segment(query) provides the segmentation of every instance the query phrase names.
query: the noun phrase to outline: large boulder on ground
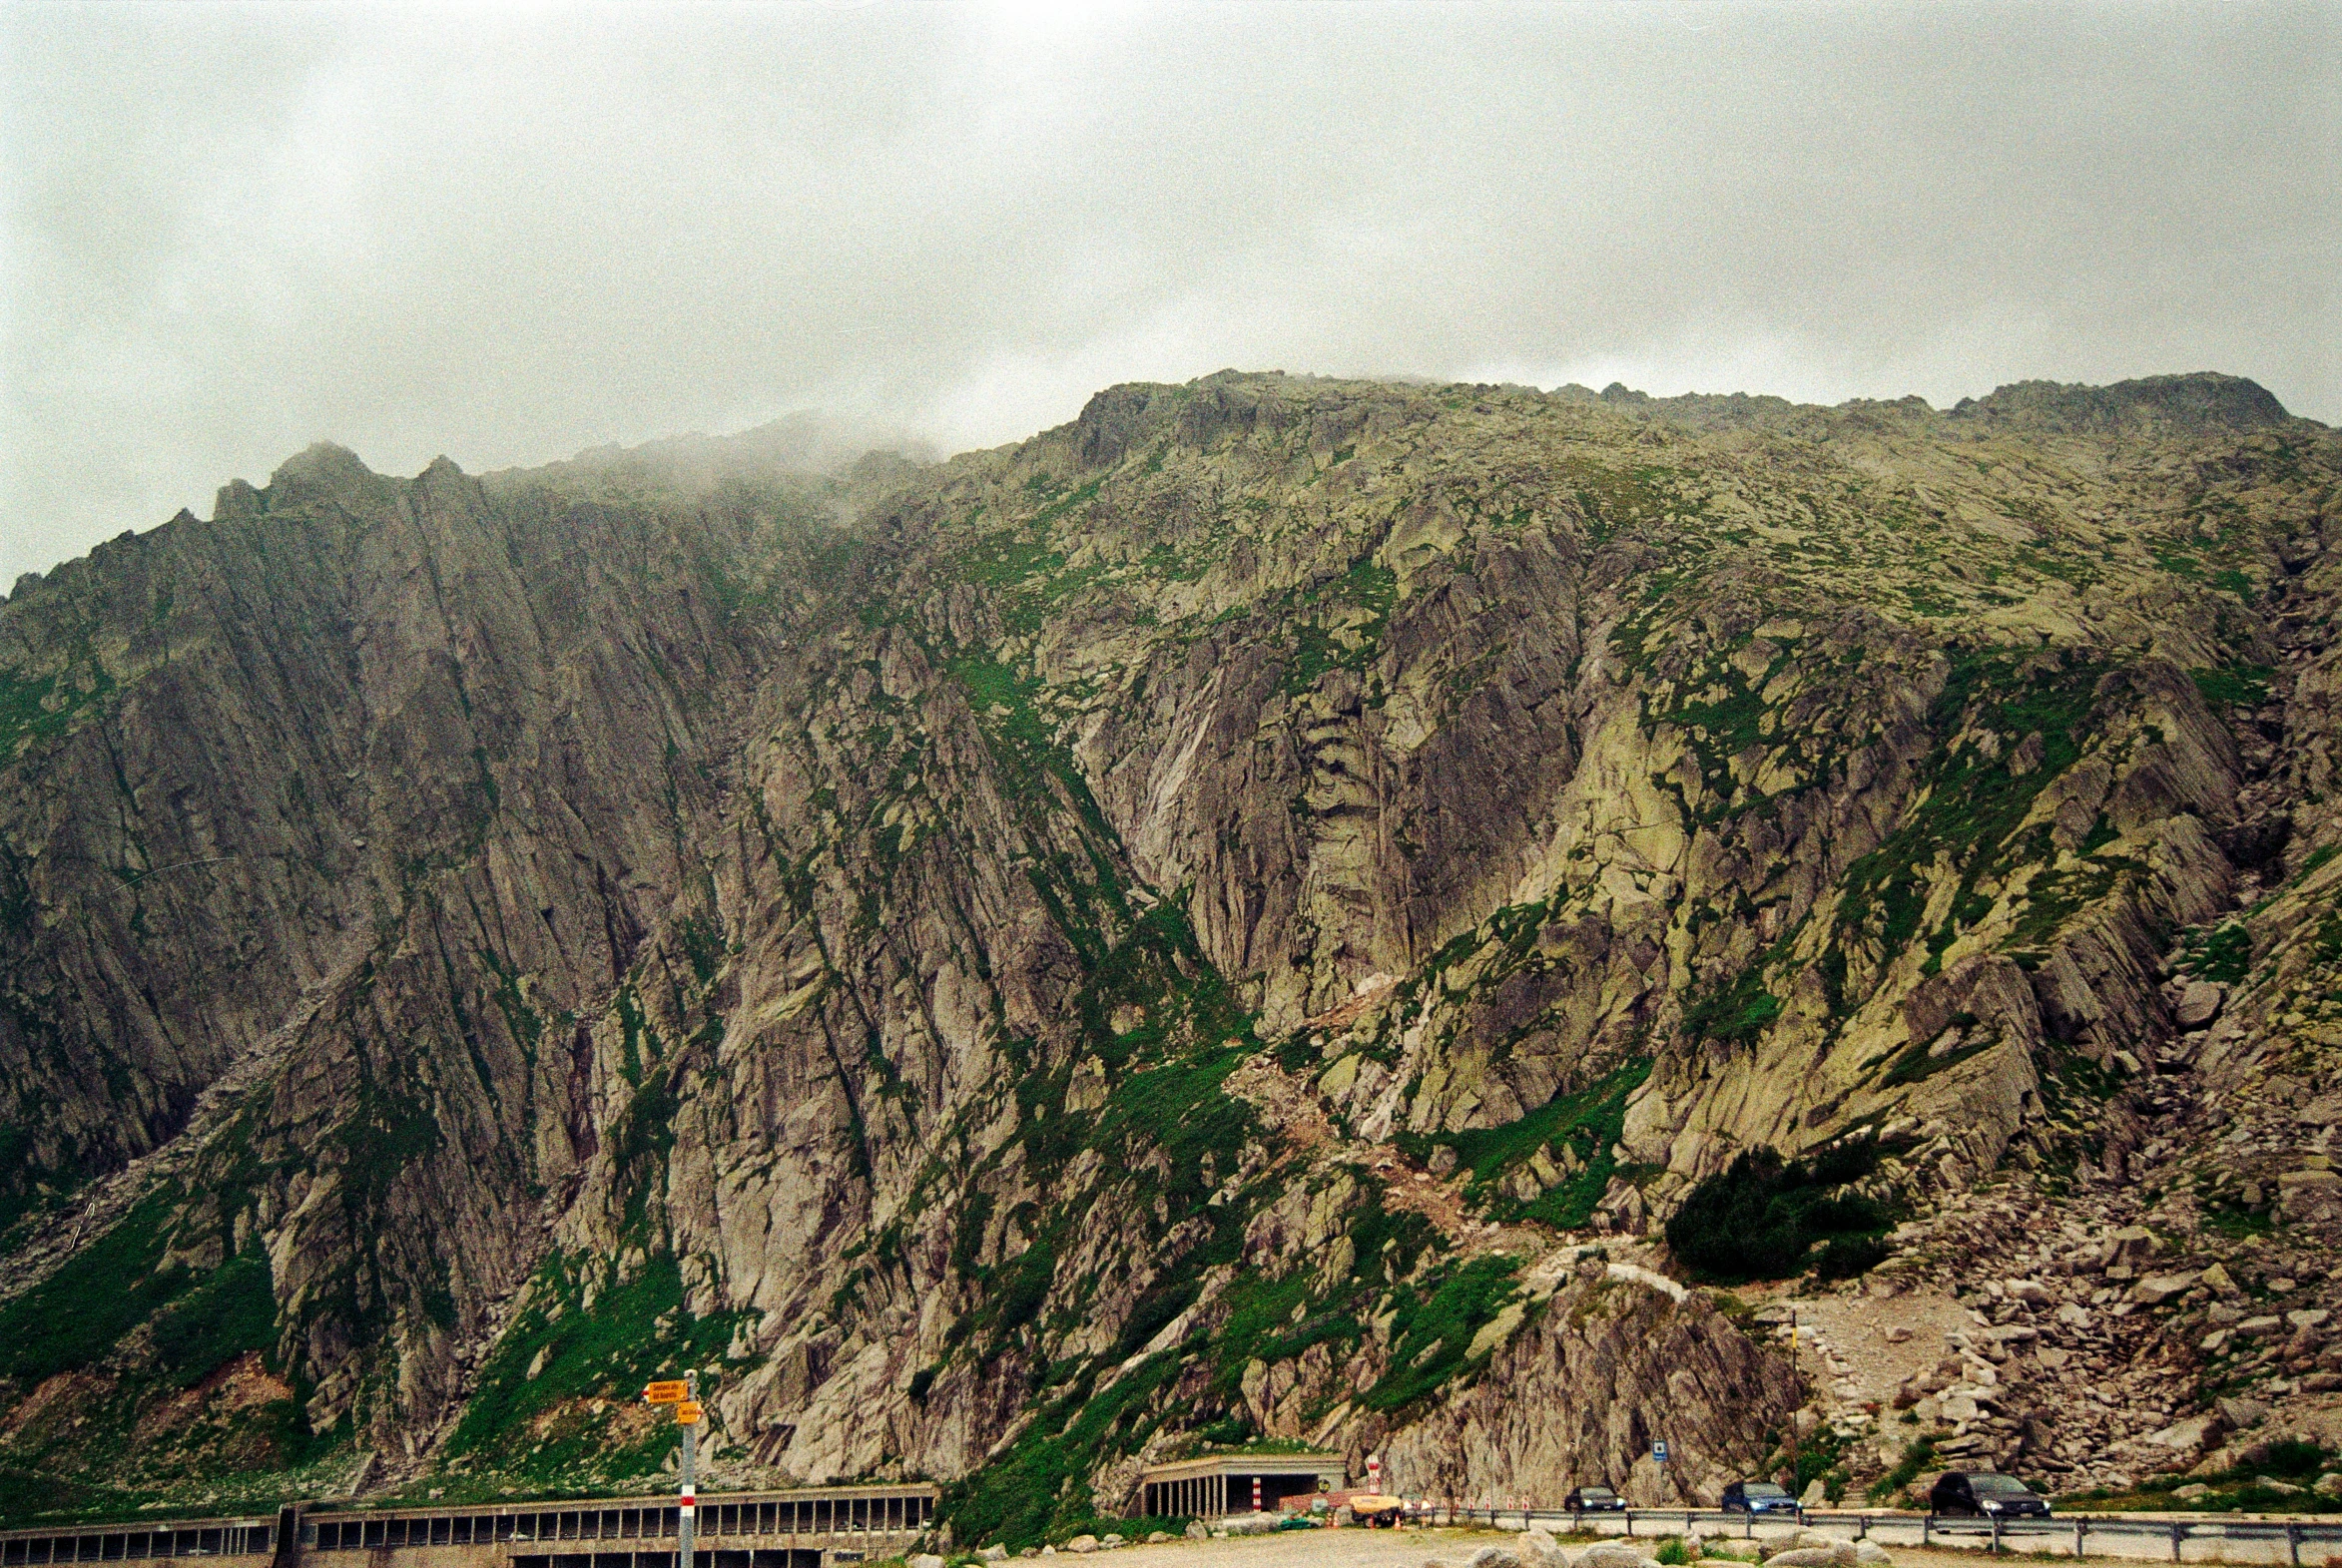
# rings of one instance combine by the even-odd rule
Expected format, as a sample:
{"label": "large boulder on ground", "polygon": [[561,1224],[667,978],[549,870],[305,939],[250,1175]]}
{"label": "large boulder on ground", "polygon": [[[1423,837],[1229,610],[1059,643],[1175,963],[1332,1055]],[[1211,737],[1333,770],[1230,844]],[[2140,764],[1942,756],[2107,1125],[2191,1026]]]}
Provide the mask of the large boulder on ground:
{"label": "large boulder on ground", "polygon": [[1282,1516],[1265,1512],[1257,1513],[1242,1513],[1229,1516],[1221,1521],[1220,1528],[1232,1536],[1252,1535],[1274,1531],[1281,1522]]}
{"label": "large boulder on ground", "polygon": [[2144,1306],[2159,1306],[2184,1294],[2197,1284],[2199,1277],[2197,1272],[2179,1272],[2168,1274],[2150,1275],[2133,1285],[2129,1294],[2130,1300]]}
{"label": "large boulder on ground", "polygon": [[1590,1546],[1578,1557],[1577,1568],[1641,1568],[1652,1560],[1637,1548],[1614,1541],[1602,1541]]}
{"label": "large boulder on ground", "polygon": [[2241,1430],[2257,1425],[2268,1413],[2268,1406],[2256,1400],[2240,1397],[2225,1397],[2216,1401],[2216,1411],[2231,1428]]}
{"label": "large boulder on ground", "polygon": [[2192,1416],[2157,1430],[2143,1440],[2171,1450],[2177,1455],[2191,1460],[2212,1447],[2228,1424],[2224,1416],[2216,1410]]}
{"label": "large boulder on ground", "polygon": [[1857,1556],[1852,1543],[1839,1542],[1827,1547],[1813,1546],[1796,1546],[1768,1557],[1766,1561],[1767,1568],[1856,1568]]}
{"label": "large boulder on ground", "polygon": [[1468,1568],[1523,1568],[1520,1556],[1511,1547],[1491,1545],[1477,1549],[1468,1561]]}
{"label": "large boulder on ground", "polygon": [[945,1568],[945,1561],[941,1556],[928,1553],[912,1555],[908,1560],[908,1568]]}
{"label": "large boulder on ground", "polygon": [[2217,1016],[2224,999],[2224,988],[2217,983],[2198,980],[2187,984],[2178,1002],[2175,1012],[2176,1021],[2182,1030],[2192,1030],[2208,1024]]}
{"label": "large boulder on ground", "polygon": [[1517,1549],[1529,1568],[1571,1568],[1571,1560],[1553,1535],[1540,1525],[1523,1532]]}
{"label": "large boulder on ground", "polygon": [[1892,1557],[1877,1541],[1866,1538],[1854,1543],[1856,1562],[1864,1568],[1892,1568]]}
{"label": "large boulder on ground", "polygon": [[1085,1533],[1074,1537],[1066,1543],[1066,1549],[1072,1553],[1081,1554],[1093,1553],[1098,1550],[1099,1542],[1097,1536]]}
{"label": "large boulder on ground", "polygon": [[1192,1540],[1203,1540],[1209,1538],[1210,1530],[1202,1519],[1192,1519],[1185,1528],[1185,1537]]}

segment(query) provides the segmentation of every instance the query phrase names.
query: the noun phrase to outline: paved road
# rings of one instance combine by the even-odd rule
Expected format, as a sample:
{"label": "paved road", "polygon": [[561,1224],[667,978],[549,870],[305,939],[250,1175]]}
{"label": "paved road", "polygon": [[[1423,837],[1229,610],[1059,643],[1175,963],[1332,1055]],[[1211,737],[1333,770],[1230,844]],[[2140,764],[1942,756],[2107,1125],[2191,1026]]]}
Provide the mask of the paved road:
{"label": "paved road", "polygon": [[[1197,1542],[1184,1540],[1131,1548],[1115,1555],[1134,1568],[1420,1568],[1434,1557],[1459,1568],[1481,1546],[1506,1540],[1512,1532],[1485,1529],[1374,1531],[1354,1529],[1284,1532],[1263,1536]],[[1898,1568],[1974,1568],[1990,1537],[1937,1537],[1934,1546],[1921,1548],[1918,1519],[1874,1527],[1871,1535],[1892,1552]],[[2181,1562],[2255,1565],[2259,1568],[2290,1568],[2293,1558],[2284,1539],[2244,1540],[2199,1535],[2183,1543]],[[2087,1536],[2087,1556],[2139,1561],[2171,1562],[2169,1538],[2098,1531]],[[2059,1534],[2011,1542],[2014,1551],[2062,1556],[2071,1553],[2070,1529]],[[2342,1544],[2320,1541],[2303,1545],[2300,1561],[2307,1568],[2318,1568],[2342,1554]],[[1758,1536],[1791,1534],[1791,1526],[1759,1525]],[[1637,1538],[1656,1538],[1650,1524],[1637,1520]],[[1851,1537],[1853,1529],[1820,1525],[1826,1533]],[[1096,1558],[1086,1560],[1083,1568],[1106,1568]],[[2197,1519],[2197,1526],[2218,1525],[2217,1520]],[[1619,1533],[1615,1523],[1602,1533]]]}
{"label": "paved road", "polygon": [[[2076,1521],[2086,1526],[2082,1540],[2085,1557],[2147,1562],[2218,1563],[2313,1568],[2342,1558],[2342,1519],[2329,1516],[2306,1525],[2299,1541],[2287,1539],[2284,1524],[2225,1519],[2196,1514],[2167,1519],[2066,1517],[2040,1524],[2008,1527],[2003,1543],[2005,1553],[2038,1556],[2073,1556]],[[1873,1516],[1864,1522],[1825,1515],[1812,1516],[1805,1527],[1848,1540],[1864,1534],[1896,1553],[1898,1560],[1950,1560],[1991,1552],[1991,1528],[1975,1521],[1937,1521],[1931,1530],[1919,1516]],[[1676,1533],[1681,1526],[1638,1518],[1636,1535]],[[1741,1535],[1743,1527],[1702,1520],[1698,1528],[1712,1535]],[[1792,1534],[1795,1527],[1786,1522],[1754,1526],[1757,1536]],[[2169,1530],[2174,1521],[2182,1527],[2176,1551]],[[1623,1526],[1612,1524],[1601,1533],[1623,1534]]]}

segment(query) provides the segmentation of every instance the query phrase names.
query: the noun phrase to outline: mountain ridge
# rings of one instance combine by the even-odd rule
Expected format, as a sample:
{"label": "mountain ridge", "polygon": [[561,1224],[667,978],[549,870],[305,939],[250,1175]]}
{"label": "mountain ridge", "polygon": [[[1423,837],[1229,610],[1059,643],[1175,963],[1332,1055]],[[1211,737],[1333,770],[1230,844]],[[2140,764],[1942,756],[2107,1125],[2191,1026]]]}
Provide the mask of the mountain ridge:
{"label": "mountain ridge", "polygon": [[[0,1069],[12,1091],[8,1311],[75,1300],[95,1247],[151,1285],[137,1319],[13,1359],[3,1463],[105,1508],[123,1474],[68,1468],[53,1408],[74,1387],[130,1430],[207,1344],[283,1394],[133,1446],[170,1492],[331,1488],[362,1450],[378,1486],[600,1485],[656,1473],[663,1440],[624,1412],[624,1378],[692,1356],[723,1374],[711,1450],[719,1478],[940,1475],[960,1539],[1036,1540],[1115,1506],[1142,1458],[1196,1442],[1295,1437],[1403,1456],[1425,1486],[1542,1491],[1579,1472],[1695,1489],[1767,1459],[1768,1435],[1804,1400],[1840,1485],[1892,1471],[1892,1417],[1790,1381],[1769,1337],[1725,1295],[1654,1296],[1583,1251],[1677,1268],[1706,1244],[1666,1230],[1746,1156],[1775,1152],[1802,1262],[1997,1313],[1939,1230],[1981,1184],[2008,1204],[2056,1189],[2116,1220],[2129,1172],[2190,1165],[2285,1249],[2328,1234],[2321,1184],[2206,1153],[2197,1085],[2324,1076],[2321,900],[2331,897],[2335,441],[2245,381],[2186,375],[2091,389],[2023,382],[1953,411],[1225,374],[1100,391],[1073,421],[995,451],[795,474],[690,451],[469,478],[444,461],[400,482],[326,447],[223,492],[216,517],[118,540],[0,602],[11,651],[0,741]],[[2041,1410],[1986,1404],[1939,1435],[2084,1481],[2142,1461],[2062,1435],[2046,1365]],[[118,1195],[76,1251],[73,1193],[167,1142],[235,1062],[253,1074],[162,1188]],[[2194,1284],[2082,1351],[2144,1369],[2225,1299]],[[2234,926],[2247,961],[2215,1005],[2234,1035],[2178,1023],[2192,953]],[[1680,1464],[1651,1474],[1643,1441],[1661,1405],[1680,1412]],[[2165,1252],[2227,1247],[2193,1218]]]}

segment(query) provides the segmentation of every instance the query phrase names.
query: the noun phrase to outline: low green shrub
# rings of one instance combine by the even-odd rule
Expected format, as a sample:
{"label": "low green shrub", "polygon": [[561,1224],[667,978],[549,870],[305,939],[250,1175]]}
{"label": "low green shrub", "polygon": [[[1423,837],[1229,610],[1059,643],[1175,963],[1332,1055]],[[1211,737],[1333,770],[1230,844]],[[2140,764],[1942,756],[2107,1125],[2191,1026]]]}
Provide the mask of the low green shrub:
{"label": "low green shrub", "polygon": [[1789,1278],[1813,1267],[1830,1271],[1831,1277],[1859,1274],[1883,1260],[1887,1252],[1880,1237],[1893,1220],[1882,1204],[1842,1190],[1876,1168],[1880,1152],[1874,1144],[1860,1143],[1821,1152],[1808,1160],[1788,1161],[1769,1147],[1743,1153],[1726,1172],[1697,1184],[1665,1228],[1669,1247],[1698,1281],[1731,1286],[1757,1280]]}

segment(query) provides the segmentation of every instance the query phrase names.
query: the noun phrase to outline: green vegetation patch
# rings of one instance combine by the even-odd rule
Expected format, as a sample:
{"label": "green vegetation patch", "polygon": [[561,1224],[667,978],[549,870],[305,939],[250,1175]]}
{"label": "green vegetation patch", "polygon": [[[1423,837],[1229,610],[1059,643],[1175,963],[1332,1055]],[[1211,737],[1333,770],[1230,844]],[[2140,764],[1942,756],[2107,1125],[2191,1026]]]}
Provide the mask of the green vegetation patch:
{"label": "green vegetation patch", "polygon": [[2269,701],[2269,683],[2275,673],[2271,667],[2247,664],[2223,666],[2215,669],[2199,669],[2192,672],[2194,683],[2205,701],[2215,709],[2259,708]]}
{"label": "green vegetation patch", "polygon": [[[1369,556],[1360,558],[1345,572],[1293,606],[1295,649],[1281,679],[1280,690],[1289,697],[1314,688],[1330,670],[1341,669],[1363,672],[1374,662],[1398,599],[1396,575]],[[1365,621],[1340,634],[1322,623],[1364,611]]]}
{"label": "green vegetation patch", "polygon": [[937,1517],[950,1522],[957,1540],[967,1543],[997,1543],[1011,1550],[1129,1527],[1127,1521],[1103,1518],[1087,1477],[1102,1460],[1135,1451],[1162,1424],[1161,1396],[1182,1365],[1176,1350],[1153,1355],[1093,1395],[1086,1376],[1047,1403],[1007,1452],[967,1477],[943,1487]]}
{"label": "green vegetation patch", "polygon": [[92,660],[88,665],[89,675],[85,683],[64,686],[57,675],[30,676],[19,670],[0,671],[0,766],[31,747],[70,734],[83,714],[104,701],[117,685],[109,674]]}
{"label": "green vegetation patch", "polygon": [[1751,964],[1730,981],[1712,986],[1697,993],[1685,1007],[1684,1026],[1694,1038],[1741,1046],[1753,1045],[1761,1034],[1783,1012],[1783,1002],[1764,985],[1762,960]]}
{"label": "green vegetation patch", "polygon": [[1567,459],[1555,465],[1556,478],[1584,514],[1590,539],[1599,544],[1614,537],[1644,531],[1664,521],[1670,511],[1697,512],[1703,502],[1678,496],[1686,477],[1675,470],[1654,466],[1615,468],[1582,459]]}
{"label": "green vegetation patch", "polygon": [[1894,1220],[1885,1206],[1845,1189],[1876,1170],[1883,1151],[1876,1143],[1862,1139],[1834,1146],[1804,1160],[1784,1160],[1778,1152],[1764,1147],[1740,1155],[1726,1172],[1697,1184],[1665,1228],[1669,1247],[1697,1281],[1724,1285],[1791,1278],[1811,1268],[1825,1278],[1857,1275],[1885,1259],[1884,1235]]}
{"label": "green vegetation patch", "polygon": [[[2342,1453],[2301,1438],[2258,1444],[2241,1465],[2211,1473],[2188,1471],[2151,1477],[2128,1489],[2099,1488],[2059,1496],[2057,1503],[2096,1510],[2215,1513],[2342,1513],[2342,1495],[2323,1494],[2310,1489],[2322,1472],[2342,1467]],[[2187,1499],[2174,1494],[2180,1486],[2198,1484],[2212,1488],[2208,1494]],[[2266,1484],[2274,1480],[2288,1489]]]}
{"label": "green vegetation patch", "polygon": [[1460,1167],[1468,1173],[1467,1198],[1485,1203],[1501,1179],[1541,1150],[1564,1169],[1564,1181],[1531,1201],[1503,1201],[1496,1212],[1508,1222],[1536,1221],[1567,1231],[1584,1227],[1618,1169],[1612,1150],[1622,1133],[1626,1102],[1649,1076],[1653,1059],[1641,1056],[1619,1066],[1581,1090],[1560,1096],[1517,1120],[1493,1128],[1439,1135],[1401,1134],[1397,1141],[1411,1157],[1421,1162],[1437,1144],[1447,1144],[1457,1151]]}
{"label": "green vegetation patch", "polygon": [[2211,928],[2195,927],[2186,932],[2181,966],[2192,976],[2199,979],[2232,985],[2242,981],[2251,968],[2253,957],[2253,941],[2249,931],[2241,922],[2230,920]]}
{"label": "green vegetation patch", "polygon": [[1466,1358],[1473,1338],[1516,1296],[1517,1259],[1490,1255],[1473,1259],[1434,1285],[1401,1288],[1395,1295],[1390,1371],[1359,1399],[1365,1407],[1386,1412],[1400,1412],[1435,1393],[1451,1379],[1477,1366]]}
{"label": "green vegetation patch", "polygon": [[1872,1502],[1891,1501],[1899,1496],[1917,1480],[1919,1476],[1932,1468],[1935,1455],[1936,1439],[1931,1435],[1924,1435],[1908,1441],[1896,1466],[1871,1485],[1869,1495]]}
{"label": "green vegetation patch", "polygon": [[177,1190],[165,1188],[152,1192],[97,1241],[75,1255],[49,1279],[0,1307],[0,1374],[34,1383],[63,1371],[96,1365],[131,1331],[193,1285],[191,1274],[183,1268],[158,1269],[168,1246],[168,1226],[180,1199]]}
{"label": "green vegetation patch", "polygon": [[174,1385],[189,1386],[239,1354],[272,1351],[276,1341],[277,1307],[269,1258],[257,1245],[230,1261],[158,1316],[152,1333],[157,1359]]}
{"label": "green vegetation patch", "polygon": [[445,1450],[444,1463],[452,1470],[488,1470],[507,1478],[549,1482],[584,1472],[607,1478],[653,1473],[675,1435],[663,1426],[637,1442],[612,1442],[607,1422],[589,1409],[596,1399],[631,1409],[648,1379],[676,1375],[683,1367],[720,1367],[745,1312],[693,1316],[685,1306],[680,1268],[672,1255],[659,1254],[632,1281],[603,1288],[587,1306],[585,1284],[599,1273],[600,1261],[556,1256],[539,1269],[528,1307],[501,1336],[480,1373],[479,1384]]}
{"label": "green vegetation patch", "polygon": [[[1989,727],[2002,737],[1996,756],[1973,744],[1938,749],[1922,777],[1924,793],[1901,827],[1876,850],[1849,866],[1837,912],[1842,926],[1877,935],[1892,953],[1916,939],[1930,893],[1926,870],[1946,856],[1962,875],[1951,922],[1931,945],[1938,961],[1961,922],[1982,917],[1992,906],[1975,893],[1979,880],[2008,861],[2012,838],[2042,788],[2077,761],[2087,729],[2099,667],[2067,655],[2025,671],[2015,657],[2000,651],[1958,653],[1944,691],[1931,708],[1930,727],[1947,740],[1967,726]],[[2041,761],[2022,774],[2012,769],[2011,758],[2027,736],[2042,737]]]}

